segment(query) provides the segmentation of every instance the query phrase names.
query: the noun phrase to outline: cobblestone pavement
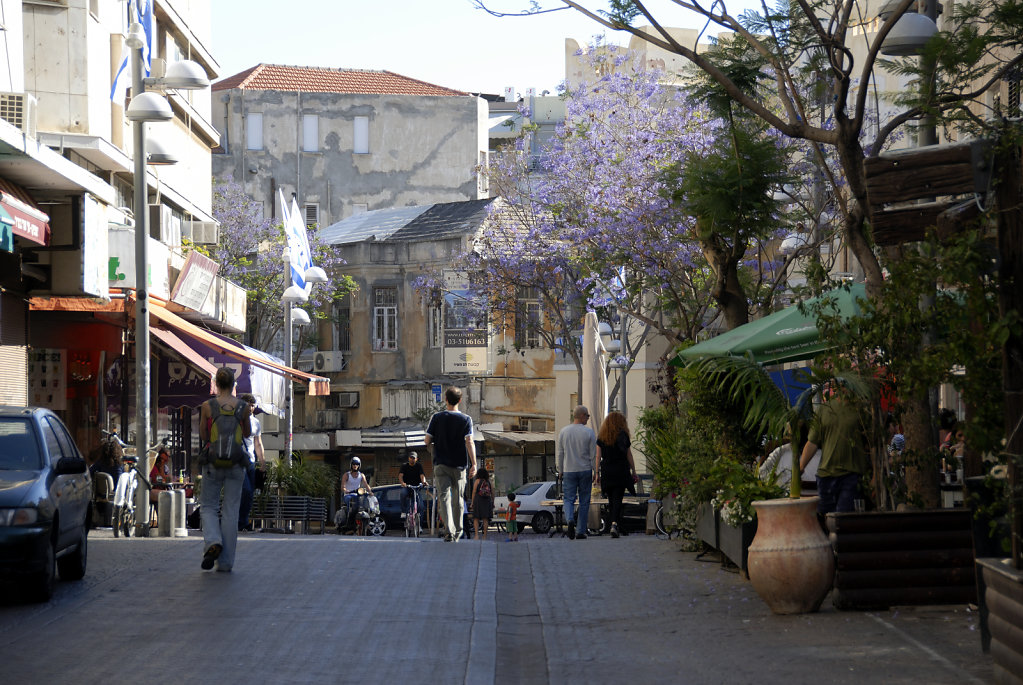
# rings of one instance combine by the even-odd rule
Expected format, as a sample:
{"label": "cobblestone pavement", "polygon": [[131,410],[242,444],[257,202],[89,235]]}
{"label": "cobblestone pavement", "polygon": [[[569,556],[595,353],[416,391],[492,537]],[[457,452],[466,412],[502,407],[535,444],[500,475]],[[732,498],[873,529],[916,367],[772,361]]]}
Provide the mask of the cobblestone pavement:
{"label": "cobblestone pavement", "polygon": [[964,606],[891,609],[883,612],[837,612],[828,601],[817,615],[774,617],[744,579],[667,541],[644,535],[576,541],[525,534],[517,545],[492,532],[491,540],[445,543],[436,539],[364,538],[330,535],[244,534],[233,573],[201,572],[201,538],[113,539],[108,529],[91,532],[88,573],[82,582],[59,584],[54,600],[44,605],[24,604],[9,585],[0,599],[0,656],[4,683],[105,683],[125,680],[152,683],[384,683],[408,681],[432,683],[857,683],[971,684],[992,682],[990,658],[981,653],[977,614]]}

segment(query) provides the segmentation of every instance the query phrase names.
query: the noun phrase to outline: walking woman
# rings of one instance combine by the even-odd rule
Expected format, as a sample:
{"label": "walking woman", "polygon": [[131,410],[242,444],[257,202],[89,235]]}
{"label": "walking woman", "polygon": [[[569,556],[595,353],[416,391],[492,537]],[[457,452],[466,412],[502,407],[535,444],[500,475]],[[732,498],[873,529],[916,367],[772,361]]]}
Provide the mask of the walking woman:
{"label": "walking woman", "polygon": [[622,504],[625,491],[637,478],[631,447],[631,441],[626,418],[619,412],[611,411],[601,424],[597,439],[597,460],[599,464],[601,488],[609,502],[611,527],[610,531],[612,538],[618,538],[620,534],[625,534],[622,524]]}

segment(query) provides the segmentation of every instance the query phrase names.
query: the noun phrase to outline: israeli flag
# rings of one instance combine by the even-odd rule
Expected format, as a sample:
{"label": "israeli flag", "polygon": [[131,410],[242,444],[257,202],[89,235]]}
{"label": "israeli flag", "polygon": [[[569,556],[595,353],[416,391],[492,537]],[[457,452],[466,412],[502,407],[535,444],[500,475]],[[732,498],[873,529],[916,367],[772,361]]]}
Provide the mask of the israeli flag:
{"label": "israeli flag", "polygon": [[[149,77],[151,69],[151,53],[155,31],[155,20],[153,8],[153,0],[128,0],[128,21],[129,25],[136,23],[141,24],[144,34],[144,44],[142,48],[142,56],[144,76]],[[113,102],[123,103],[131,78],[129,63],[130,57],[130,48],[125,44],[122,49],[122,59],[113,80],[110,97]]]}
{"label": "israeli flag", "polygon": [[292,283],[305,291],[307,296],[311,290],[311,284],[306,283],[304,276],[306,270],[312,266],[310,245],[308,239],[308,232],[303,220],[301,211],[296,200],[292,198],[291,208],[289,212],[282,190],[278,189],[291,265]]}

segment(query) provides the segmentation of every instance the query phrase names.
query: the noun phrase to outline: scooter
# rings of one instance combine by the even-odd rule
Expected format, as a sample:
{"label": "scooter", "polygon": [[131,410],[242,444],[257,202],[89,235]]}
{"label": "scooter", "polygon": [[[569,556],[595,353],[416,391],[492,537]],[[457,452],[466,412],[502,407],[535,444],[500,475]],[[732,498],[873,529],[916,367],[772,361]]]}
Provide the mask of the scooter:
{"label": "scooter", "polygon": [[361,488],[356,497],[349,506],[342,505],[334,516],[338,534],[347,534],[382,536],[386,531],[386,523],[380,514],[379,502],[375,496]]}

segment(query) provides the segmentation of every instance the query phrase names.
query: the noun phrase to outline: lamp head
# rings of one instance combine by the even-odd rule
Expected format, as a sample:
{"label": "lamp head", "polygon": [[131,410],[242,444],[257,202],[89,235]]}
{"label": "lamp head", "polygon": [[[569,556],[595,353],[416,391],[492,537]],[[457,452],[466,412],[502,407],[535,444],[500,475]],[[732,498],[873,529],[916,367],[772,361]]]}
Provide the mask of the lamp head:
{"label": "lamp head", "polygon": [[177,90],[194,90],[206,88],[210,85],[206,72],[197,62],[190,60],[182,60],[168,64],[165,75],[156,80],[165,87]]}
{"label": "lamp head", "polygon": [[159,94],[151,92],[141,92],[133,96],[128,106],[126,113],[127,119],[134,122],[154,122],[167,121],[173,118],[173,112],[167,100]]}
{"label": "lamp head", "polygon": [[326,273],[321,267],[311,266],[304,271],[304,278],[307,283],[326,283],[328,280]]}
{"label": "lamp head", "polygon": [[919,54],[929,39],[936,34],[938,30],[934,21],[925,15],[914,13],[905,13],[897,22],[888,34],[882,44],[881,53],[888,56],[907,56]]}
{"label": "lamp head", "polygon": [[295,325],[307,325],[311,322],[309,315],[305,310],[298,308],[291,308],[292,324]]}
{"label": "lamp head", "polygon": [[283,292],[282,300],[286,302],[304,302],[308,300],[308,296],[303,289],[295,285],[291,285]]}
{"label": "lamp head", "polygon": [[172,165],[178,163],[179,159],[170,149],[161,142],[155,139],[147,139],[147,164],[155,166],[158,165]]}

